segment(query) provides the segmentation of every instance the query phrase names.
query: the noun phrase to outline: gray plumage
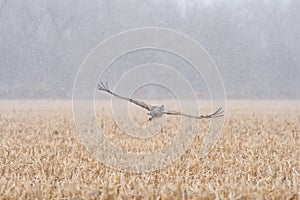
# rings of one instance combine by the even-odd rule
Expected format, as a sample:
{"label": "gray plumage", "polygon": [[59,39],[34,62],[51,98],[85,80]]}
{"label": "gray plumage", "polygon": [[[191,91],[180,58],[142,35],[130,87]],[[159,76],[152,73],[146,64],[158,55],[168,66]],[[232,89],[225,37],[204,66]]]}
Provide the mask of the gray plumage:
{"label": "gray plumage", "polygon": [[103,82],[100,82],[97,86],[98,90],[106,92],[116,97],[121,99],[126,100],[139,106],[149,111],[148,115],[150,115],[149,120],[150,121],[155,118],[159,118],[163,116],[164,114],[169,115],[180,115],[186,117],[199,119],[210,118],[220,117],[223,116],[224,112],[221,107],[217,109],[214,113],[208,115],[204,115],[196,116],[183,113],[176,111],[169,111],[165,110],[164,105],[159,106],[146,104],[147,103],[130,98],[125,97],[118,95],[110,90],[109,90],[107,82],[105,85]]}

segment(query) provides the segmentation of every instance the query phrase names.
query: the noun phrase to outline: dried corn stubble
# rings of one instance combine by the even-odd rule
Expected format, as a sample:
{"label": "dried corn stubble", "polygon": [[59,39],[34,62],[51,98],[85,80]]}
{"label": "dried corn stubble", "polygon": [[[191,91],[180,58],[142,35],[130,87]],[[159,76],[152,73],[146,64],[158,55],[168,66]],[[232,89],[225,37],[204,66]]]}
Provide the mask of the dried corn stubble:
{"label": "dried corn stubble", "polygon": [[[0,198],[15,199],[15,198],[40,199],[86,198],[97,199],[115,198],[122,199],[134,198],[155,199],[171,199],[175,196],[179,199],[213,199],[217,198],[224,199],[252,199],[299,198],[300,184],[300,116],[299,102],[229,102],[228,107],[226,121],[221,138],[211,152],[204,158],[200,158],[200,149],[208,126],[209,120],[200,121],[199,131],[193,143],[183,156],[162,170],[141,174],[133,174],[115,171],[104,166],[93,157],[89,153],[78,140],[70,106],[70,102],[60,102],[30,101],[24,102],[2,101],[0,111],[0,133],[2,139],[0,149],[0,171],[1,175]],[[162,132],[141,145],[138,140],[134,140],[119,133],[110,120],[103,121],[107,127],[106,133],[113,143],[120,147],[134,152],[151,150],[161,148],[164,144],[158,140],[166,142],[172,137],[174,126],[170,125],[179,119],[175,117],[167,117],[167,123]],[[106,119],[112,117],[108,113]],[[109,132],[110,128],[117,132]],[[120,142],[120,136],[125,142]],[[144,113],[140,113],[142,119]],[[149,144],[155,143],[154,147]]]}

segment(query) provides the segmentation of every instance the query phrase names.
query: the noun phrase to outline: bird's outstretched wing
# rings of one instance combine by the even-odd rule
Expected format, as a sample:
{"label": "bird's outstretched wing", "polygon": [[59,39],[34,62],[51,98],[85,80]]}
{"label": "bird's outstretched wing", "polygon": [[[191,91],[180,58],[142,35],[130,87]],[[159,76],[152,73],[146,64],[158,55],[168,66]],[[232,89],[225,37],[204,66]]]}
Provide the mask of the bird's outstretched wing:
{"label": "bird's outstretched wing", "polygon": [[164,113],[168,115],[181,115],[186,117],[199,119],[208,118],[213,118],[220,117],[224,115],[224,112],[222,108],[220,106],[215,112],[209,115],[205,115],[195,116],[179,112],[175,111],[165,111]]}
{"label": "bird's outstretched wing", "polygon": [[152,105],[149,105],[141,101],[136,100],[129,98],[118,95],[114,93],[110,90],[109,91],[108,84],[109,83],[103,84],[105,83],[101,82],[97,84],[97,89],[101,91],[104,91],[124,100],[126,100],[135,104],[149,111],[151,106]]}

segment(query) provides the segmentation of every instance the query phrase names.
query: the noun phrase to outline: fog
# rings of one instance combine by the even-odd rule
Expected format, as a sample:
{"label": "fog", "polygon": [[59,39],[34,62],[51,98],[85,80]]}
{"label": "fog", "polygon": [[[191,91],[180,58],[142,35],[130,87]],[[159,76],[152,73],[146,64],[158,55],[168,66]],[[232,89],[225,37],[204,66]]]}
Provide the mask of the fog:
{"label": "fog", "polygon": [[[42,1],[0,0],[0,99],[34,98],[51,99],[71,98],[75,77],[80,66],[86,56],[98,43],[111,36],[120,32],[135,28],[150,27],[161,27],[173,29],[189,36],[202,45],[207,51],[218,67],[223,80],[228,99],[300,99],[300,11],[300,1],[286,0],[229,1],[221,0],[217,1],[209,0],[200,1],[196,0],[143,1],[133,0],[126,1],[120,0],[95,1],[61,0]],[[173,56],[166,53],[153,50],[145,50],[127,56],[115,62],[108,71],[107,78],[113,85],[123,72],[136,65],[151,62],[165,63],[179,70],[191,82],[200,97],[206,86],[196,83],[194,75],[184,63]]]}

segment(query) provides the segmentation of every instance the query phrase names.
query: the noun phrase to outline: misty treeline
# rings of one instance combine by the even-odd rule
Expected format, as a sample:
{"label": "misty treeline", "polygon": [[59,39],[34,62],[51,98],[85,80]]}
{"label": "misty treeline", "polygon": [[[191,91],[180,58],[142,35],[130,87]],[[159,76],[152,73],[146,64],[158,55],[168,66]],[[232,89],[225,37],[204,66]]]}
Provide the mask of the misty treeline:
{"label": "misty treeline", "polygon": [[[72,94],[73,83],[78,69],[84,58],[97,44],[114,34],[130,29],[144,27],[162,27],[174,29],[188,35],[204,46],[218,67],[222,76],[228,98],[278,99],[300,98],[300,39],[300,1],[294,0],[260,1],[221,1],[176,0],[162,1],[158,0],[146,1],[131,0],[127,1],[119,0],[96,1],[62,0],[40,1],[0,0],[0,98],[70,98]],[[167,61],[172,56],[146,51],[114,64],[122,66],[123,72],[135,65],[135,58],[143,63],[158,57]],[[183,65],[180,71],[193,83],[197,77],[193,77],[193,73],[186,72]],[[195,89],[200,93],[205,89],[198,85]],[[115,73],[121,73],[117,70],[112,70],[109,77],[113,77]],[[146,60],[148,53],[151,58]],[[117,78],[121,74],[115,74]]]}

